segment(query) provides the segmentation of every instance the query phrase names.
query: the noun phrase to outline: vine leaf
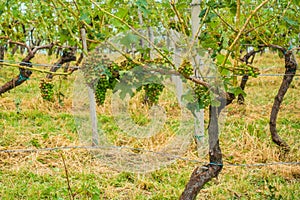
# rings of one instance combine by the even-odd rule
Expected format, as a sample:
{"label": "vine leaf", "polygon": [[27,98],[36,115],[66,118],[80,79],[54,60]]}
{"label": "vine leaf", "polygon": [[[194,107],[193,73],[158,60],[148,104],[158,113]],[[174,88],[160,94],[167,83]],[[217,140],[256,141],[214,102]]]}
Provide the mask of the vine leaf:
{"label": "vine leaf", "polygon": [[89,16],[90,16],[89,13],[84,13],[80,16],[80,20],[84,21],[88,24],[92,23],[91,22],[91,20]]}
{"label": "vine leaf", "polygon": [[236,96],[240,95],[238,94],[243,94],[241,95],[246,96],[246,93],[239,87],[230,87],[232,88],[228,88],[228,92],[234,94]]}
{"label": "vine leaf", "polygon": [[283,17],[283,20],[288,24],[291,26],[299,26],[299,23],[298,22],[293,20],[286,17]]}

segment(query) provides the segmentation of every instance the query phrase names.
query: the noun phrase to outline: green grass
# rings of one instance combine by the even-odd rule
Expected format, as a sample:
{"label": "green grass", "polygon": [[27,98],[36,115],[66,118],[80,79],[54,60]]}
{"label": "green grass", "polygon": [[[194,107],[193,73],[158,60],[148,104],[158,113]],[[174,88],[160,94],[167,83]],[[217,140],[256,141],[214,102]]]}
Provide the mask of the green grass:
{"label": "green grass", "polygon": [[[66,175],[62,157],[64,156],[72,193],[75,199],[124,199],[145,200],[178,199],[197,163],[179,160],[156,171],[145,173],[135,173],[113,170],[86,149],[72,149],[71,150],[45,151],[30,153],[0,153],[0,200],[21,199],[70,199]],[[221,127],[220,141],[225,164],[234,163],[296,162],[300,160],[300,137],[299,133],[300,127],[300,84],[299,79],[295,79],[291,88],[285,98],[278,117],[278,133],[291,145],[291,151],[288,155],[281,151],[271,142],[268,124],[269,116],[273,101],[281,82],[281,77],[260,77],[250,79],[246,89],[247,96],[245,105],[237,105],[235,102],[226,109],[226,116]],[[72,83],[77,72],[67,79],[54,77],[55,93],[62,92],[64,96],[63,102],[59,102],[57,96],[54,102],[46,102],[42,100],[39,91],[39,80],[45,78],[44,74],[34,73],[29,81],[9,92],[2,95],[0,99],[0,149],[28,149],[40,148],[81,145],[77,131],[72,109]],[[284,199],[297,200],[300,193],[300,166],[275,165],[262,167],[241,167],[225,166],[217,179],[211,180],[201,191],[197,199]],[[98,108],[98,112],[103,113],[97,117],[103,126],[109,140],[117,144],[123,144],[140,145],[140,140],[123,141],[128,137],[118,136],[119,127],[111,113],[108,100],[103,107]],[[167,98],[174,98],[166,96],[166,111],[170,120],[166,124],[167,128],[159,134],[158,145],[179,128],[178,118],[178,105]],[[262,66],[262,70],[268,69],[267,73],[282,73],[284,69],[280,68],[269,68],[275,65],[281,65],[283,61],[266,53],[267,59],[259,56],[256,65]],[[198,158],[194,143],[185,154],[186,158],[207,162],[207,154]],[[8,70],[8,68],[0,68],[0,85],[16,74],[18,70]],[[147,122],[143,115],[143,111],[137,112],[136,121],[142,123]]]}

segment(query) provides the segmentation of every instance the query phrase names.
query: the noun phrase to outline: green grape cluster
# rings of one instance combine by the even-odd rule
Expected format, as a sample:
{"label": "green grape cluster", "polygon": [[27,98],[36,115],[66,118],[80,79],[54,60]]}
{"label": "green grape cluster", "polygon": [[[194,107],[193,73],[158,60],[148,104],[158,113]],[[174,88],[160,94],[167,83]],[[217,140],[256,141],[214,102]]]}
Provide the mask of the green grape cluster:
{"label": "green grape cluster", "polygon": [[106,93],[108,89],[113,89],[120,75],[119,74],[120,66],[109,59],[107,55],[103,54],[101,48],[97,48],[92,52],[90,52],[89,56],[86,58],[82,65],[82,69],[86,83],[87,84],[92,88],[94,88],[95,96],[97,105],[103,105],[106,97]]}
{"label": "green grape cluster", "polygon": [[258,77],[256,76],[260,74],[260,73],[258,68],[251,66],[243,64],[239,66],[241,67],[236,71],[235,72],[236,75],[248,75],[254,77]]}
{"label": "green grape cluster", "polygon": [[53,101],[54,99],[54,92],[53,87],[54,89],[54,84],[50,81],[44,79],[42,80],[41,81],[39,86],[42,98],[47,101]]}
{"label": "green grape cluster", "polygon": [[189,76],[193,75],[194,69],[193,71],[193,67],[191,63],[191,62],[186,59],[185,58],[178,69],[178,72],[184,76]]}
{"label": "green grape cluster", "polygon": [[95,96],[97,105],[103,105],[106,97],[106,93],[107,91],[110,87],[109,79],[105,76],[101,76],[98,80],[96,84],[95,91]]}
{"label": "green grape cluster", "polygon": [[149,103],[150,104],[157,104],[159,99],[159,97],[162,92],[164,88],[164,85],[156,83],[151,83],[144,85],[143,88],[145,92],[145,101]]}
{"label": "green grape cluster", "polygon": [[[86,83],[92,88],[94,88],[96,101],[97,105],[103,105],[106,97],[106,93],[109,88],[113,90],[116,84],[120,78],[120,71],[128,71],[136,67],[137,65],[136,63],[129,59],[118,61],[112,61],[104,54],[100,48],[96,48],[95,51],[91,52],[85,60],[82,65],[82,69]],[[146,94],[145,102],[152,104],[157,103],[160,94],[164,87],[163,85],[151,83],[141,87],[140,89],[144,89]],[[146,64],[166,64],[163,58],[157,58],[153,60],[146,59],[140,58],[140,62],[141,61]],[[187,61],[184,65],[188,65]]]}
{"label": "green grape cluster", "polygon": [[111,76],[104,75],[100,75],[100,76],[97,81],[94,88],[95,88],[95,94],[96,102],[98,106],[104,104],[106,98],[106,94],[108,89],[114,89],[115,86],[119,78],[119,76],[118,71],[111,71]]}
{"label": "green grape cluster", "polygon": [[125,59],[127,60],[122,61],[118,67],[120,70],[124,70],[128,71],[128,70],[132,69],[138,65],[132,61]]}
{"label": "green grape cluster", "polygon": [[210,106],[211,100],[210,93],[208,89],[208,88],[205,87],[200,85],[195,85],[193,88],[195,96],[195,98],[198,103],[200,109],[207,107],[209,104]]}

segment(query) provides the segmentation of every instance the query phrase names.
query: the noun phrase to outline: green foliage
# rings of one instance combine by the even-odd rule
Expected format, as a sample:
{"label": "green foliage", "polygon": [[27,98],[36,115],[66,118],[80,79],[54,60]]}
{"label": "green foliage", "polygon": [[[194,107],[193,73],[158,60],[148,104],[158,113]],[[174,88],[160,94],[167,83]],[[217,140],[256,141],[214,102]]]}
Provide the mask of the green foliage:
{"label": "green foliage", "polygon": [[33,146],[37,148],[40,148],[41,146],[38,139],[36,138],[34,138],[30,140],[29,143]]}
{"label": "green foliage", "polygon": [[241,95],[246,96],[246,93],[239,87],[230,87],[227,91],[230,93],[235,94],[233,95],[238,96],[239,94],[243,94]]}

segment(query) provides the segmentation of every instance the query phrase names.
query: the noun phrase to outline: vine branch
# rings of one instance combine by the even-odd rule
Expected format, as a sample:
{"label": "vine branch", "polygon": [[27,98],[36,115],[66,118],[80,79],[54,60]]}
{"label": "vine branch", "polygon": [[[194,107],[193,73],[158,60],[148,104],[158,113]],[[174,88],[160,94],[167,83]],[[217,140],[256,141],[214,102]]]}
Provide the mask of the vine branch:
{"label": "vine branch", "polygon": [[245,30],[247,26],[252,18],[265,4],[269,2],[269,0],[266,0],[264,1],[253,10],[246,20],[246,21],[243,26],[239,31],[237,35],[231,45],[229,46],[228,51],[224,60],[222,64],[222,66],[225,66],[226,61],[227,62],[229,55],[230,55],[233,48],[236,44],[242,35],[244,30]]}
{"label": "vine branch", "polygon": [[146,37],[143,35],[133,27],[125,21],[119,17],[109,12],[102,8],[93,0],[90,1],[102,12],[110,16],[111,17],[116,19],[121,22],[130,29],[137,35],[148,42],[167,62],[175,69],[176,68],[174,64],[157,46],[151,41]]}
{"label": "vine branch", "polygon": [[216,9],[212,9],[213,11],[225,25],[226,25],[233,31],[237,33],[239,32],[231,25],[227,22],[226,23],[226,19],[225,21],[222,16],[216,11],[214,10]]}

